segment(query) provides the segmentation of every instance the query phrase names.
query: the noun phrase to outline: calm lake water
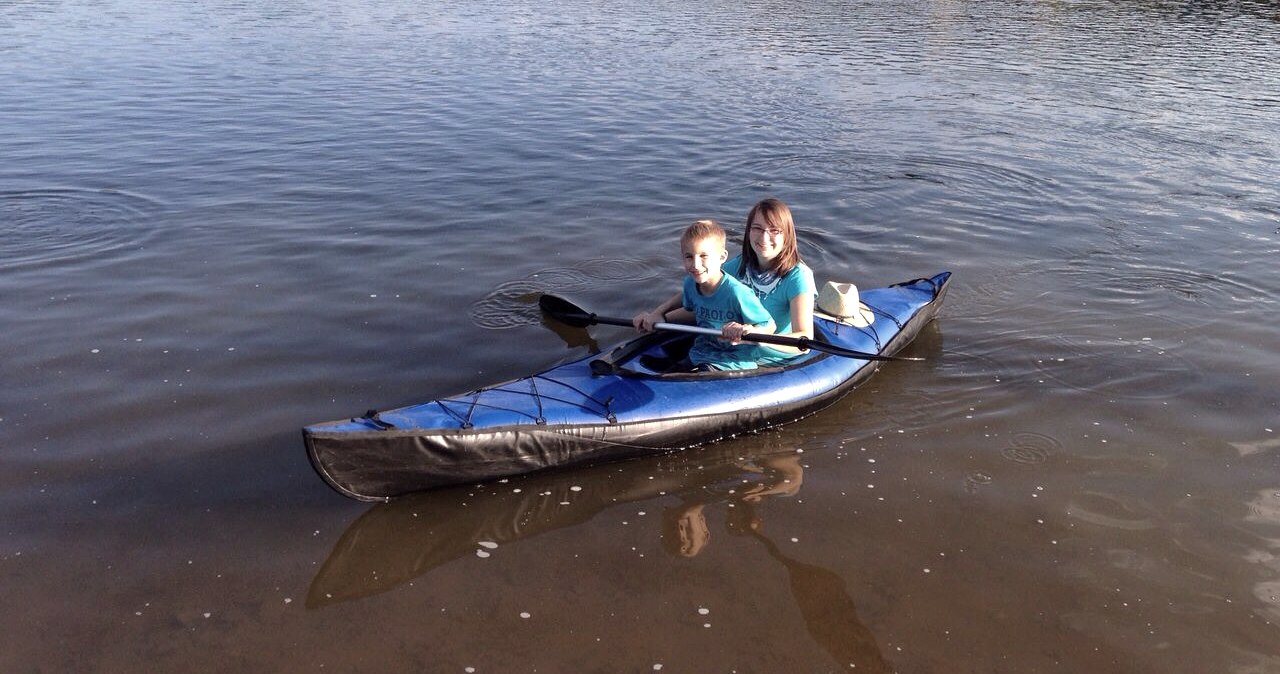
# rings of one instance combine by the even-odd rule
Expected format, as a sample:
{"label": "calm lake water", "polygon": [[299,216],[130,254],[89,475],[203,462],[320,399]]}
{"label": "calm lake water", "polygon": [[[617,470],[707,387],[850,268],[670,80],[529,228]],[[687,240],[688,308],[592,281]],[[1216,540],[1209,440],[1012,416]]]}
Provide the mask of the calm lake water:
{"label": "calm lake water", "polygon": [[[1280,672],[1280,255],[1280,14],[1272,3],[1140,1],[561,2],[0,1],[0,598],[0,671],[727,672]],[[678,231],[693,218],[714,217],[739,233],[748,207],[770,194],[792,205],[805,256],[819,277],[873,287],[951,269],[956,277],[941,316],[910,349],[926,363],[893,363],[836,406],[795,425],[675,455],[433,493],[372,507],[332,492],[308,466],[300,426],[450,394],[537,370],[627,335],[615,327],[562,336],[539,322],[532,297],[549,290],[603,313],[629,315],[671,293],[679,282]],[[674,531],[704,522],[710,537],[700,548],[677,550]],[[754,484],[785,485],[790,495],[743,498]]]}

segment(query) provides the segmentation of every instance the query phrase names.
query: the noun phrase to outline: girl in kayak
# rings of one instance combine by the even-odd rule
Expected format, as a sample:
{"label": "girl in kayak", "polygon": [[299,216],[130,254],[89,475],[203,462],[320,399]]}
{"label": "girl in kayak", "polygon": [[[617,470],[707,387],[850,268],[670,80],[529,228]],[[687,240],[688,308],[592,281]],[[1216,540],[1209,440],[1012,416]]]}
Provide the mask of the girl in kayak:
{"label": "girl in kayak", "polygon": [[[724,273],[722,266],[727,260],[725,231],[712,220],[699,220],[687,227],[681,238],[681,251],[686,275],[675,320],[685,322],[693,321],[700,327],[720,330],[725,323],[733,322],[747,329],[756,328],[772,332],[774,325],[770,315],[753,292],[732,276]],[[695,339],[687,357],[691,369],[708,371],[715,370],[754,369],[758,358],[758,346],[736,342],[730,343],[715,337],[703,335]]]}
{"label": "girl in kayak", "polygon": [[[748,213],[741,254],[725,261],[723,270],[752,290],[772,319],[778,335],[813,338],[813,315],[816,286],[812,270],[801,261],[792,214],[786,204],[775,198],[767,198],[755,204]],[[681,305],[681,295],[677,294],[652,310],[633,317],[632,323],[639,331],[650,332],[655,324],[663,321]],[[783,363],[803,352],[791,347],[760,345],[756,351],[759,364],[772,365]],[[721,326],[722,337],[735,344],[753,328],[738,321],[728,321]]]}

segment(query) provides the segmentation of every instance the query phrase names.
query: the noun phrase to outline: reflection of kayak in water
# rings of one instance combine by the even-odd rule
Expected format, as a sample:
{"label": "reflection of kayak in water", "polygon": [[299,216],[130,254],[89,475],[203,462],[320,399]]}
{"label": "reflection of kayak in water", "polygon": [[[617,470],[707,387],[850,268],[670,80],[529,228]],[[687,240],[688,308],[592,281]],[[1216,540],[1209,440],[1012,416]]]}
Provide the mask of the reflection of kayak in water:
{"label": "reflection of kayak in water", "polygon": [[[654,374],[637,365],[641,351],[657,352],[662,345],[650,335],[623,344],[604,358],[589,356],[529,376],[456,396],[355,418],[308,426],[303,432],[312,465],[329,484],[347,496],[363,500],[381,500],[448,484],[467,484],[554,467],[591,464],[691,447],[799,420],[836,402],[877,370],[880,362],[813,351],[788,366],[724,372]],[[874,321],[863,327],[815,317],[815,339],[848,350],[889,356],[906,346],[936,316],[951,276],[946,271],[934,277],[861,292],[862,303],[874,310]]]}
{"label": "reflection of kayak in water", "polygon": [[545,473],[518,478],[502,483],[452,488],[421,493],[373,506],[348,527],[313,580],[308,593],[307,606],[313,608],[387,592],[455,559],[487,550],[481,543],[503,545],[548,532],[580,525],[612,506],[670,496],[717,494],[725,482],[755,475],[737,465],[741,460],[756,461],[772,455],[792,453],[794,449],[761,449],[744,453],[743,448],[723,446],[644,459],[619,472],[616,466],[596,466],[568,473]]}

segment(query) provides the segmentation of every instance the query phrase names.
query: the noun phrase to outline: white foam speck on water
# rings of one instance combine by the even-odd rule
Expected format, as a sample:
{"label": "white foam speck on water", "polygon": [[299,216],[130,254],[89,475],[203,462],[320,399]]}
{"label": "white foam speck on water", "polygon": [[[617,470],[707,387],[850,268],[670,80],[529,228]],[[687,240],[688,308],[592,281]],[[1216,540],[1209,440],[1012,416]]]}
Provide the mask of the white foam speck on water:
{"label": "white foam speck on water", "polygon": [[575,485],[570,487],[570,490],[574,492],[578,492],[582,491],[582,487],[580,486]]}
{"label": "white foam speck on water", "polygon": [[700,615],[708,615],[710,612],[710,610],[704,607],[701,607],[697,609],[697,611]]}
{"label": "white foam speck on water", "polygon": [[637,515],[638,514],[640,516],[644,516],[647,514],[646,511],[638,511]]}
{"label": "white foam speck on water", "polygon": [[205,619],[207,619],[211,617],[211,612],[206,612],[202,614]]}
{"label": "white foam speck on water", "polygon": [[464,668],[464,672],[468,674],[473,674],[477,670],[473,667],[468,666]]}
{"label": "white foam speck on water", "polygon": [[285,598],[284,601],[285,604],[289,604],[292,603],[292,598]]}
{"label": "white foam speck on water", "polygon": [[798,543],[799,539],[797,537],[793,537],[790,539],[792,543]]}
{"label": "white foam speck on water", "polygon": [[228,346],[227,351],[235,351],[235,347],[229,347]]}
{"label": "white foam speck on water", "polygon": [[663,668],[663,664],[657,663],[659,664],[654,664],[652,668],[655,671],[659,671]]}
{"label": "white foam speck on water", "polygon": [[482,558],[487,558],[491,556],[489,552],[481,549],[476,551],[476,556]]}
{"label": "white foam speck on water", "polygon": [[531,618],[531,614],[528,612],[522,612],[519,614],[522,619],[527,619]]}
{"label": "white foam speck on water", "polygon": [[712,624],[708,623],[704,623],[703,626],[705,628],[710,628]]}
{"label": "white foam speck on water", "polygon": [[492,549],[496,549],[499,545],[495,542],[489,541],[481,541],[477,544],[485,548]]}

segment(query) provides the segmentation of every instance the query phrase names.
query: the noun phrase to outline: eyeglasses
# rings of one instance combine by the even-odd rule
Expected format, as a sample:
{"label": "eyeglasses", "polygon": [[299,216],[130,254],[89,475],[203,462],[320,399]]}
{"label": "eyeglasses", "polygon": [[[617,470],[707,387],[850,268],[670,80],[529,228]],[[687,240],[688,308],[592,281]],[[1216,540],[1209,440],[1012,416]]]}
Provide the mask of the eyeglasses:
{"label": "eyeglasses", "polygon": [[768,227],[768,228],[757,225],[753,225],[749,227],[750,234],[767,234],[771,237],[778,237],[784,235],[784,230],[777,227]]}

